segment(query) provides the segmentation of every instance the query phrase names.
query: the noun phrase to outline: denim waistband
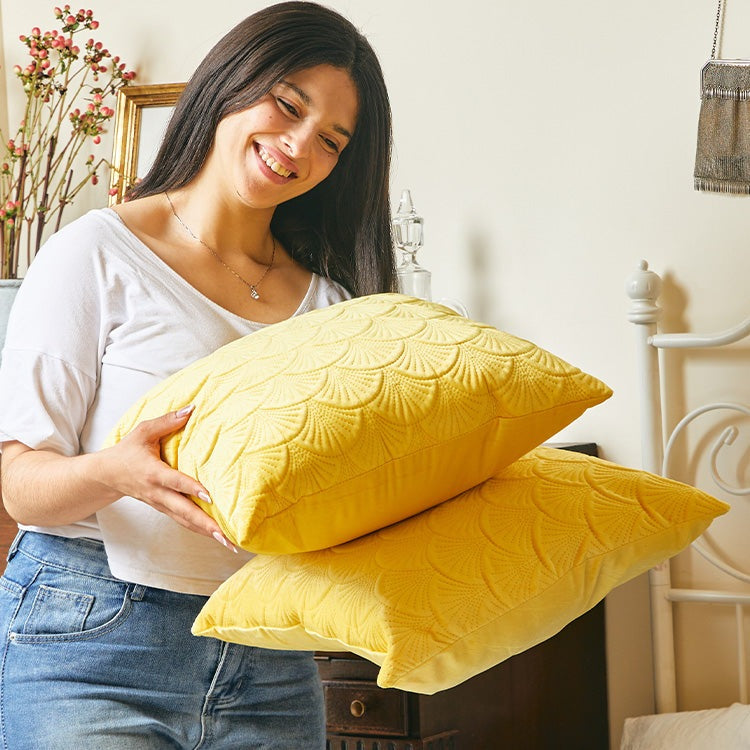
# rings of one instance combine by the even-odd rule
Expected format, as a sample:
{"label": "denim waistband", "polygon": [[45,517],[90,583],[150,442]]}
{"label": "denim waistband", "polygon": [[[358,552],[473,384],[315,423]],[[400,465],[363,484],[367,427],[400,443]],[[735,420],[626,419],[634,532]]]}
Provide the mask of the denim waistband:
{"label": "denim waistband", "polygon": [[9,549],[8,557],[9,561],[19,551],[39,561],[88,574],[117,580],[110,571],[104,546],[101,541],[88,538],[69,538],[32,531],[21,530]]}

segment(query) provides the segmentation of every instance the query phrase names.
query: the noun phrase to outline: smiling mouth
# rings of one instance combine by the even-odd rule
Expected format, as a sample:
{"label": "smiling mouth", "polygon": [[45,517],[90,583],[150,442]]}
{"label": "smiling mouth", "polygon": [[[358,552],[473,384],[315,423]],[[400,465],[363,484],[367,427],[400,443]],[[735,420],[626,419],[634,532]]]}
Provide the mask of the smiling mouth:
{"label": "smiling mouth", "polygon": [[260,144],[257,144],[257,151],[260,157],[267,166],[275,173],[285,178],[296,178],[297,174],[286,168],[280,163],[274,159],[272,155],[267,152]]}

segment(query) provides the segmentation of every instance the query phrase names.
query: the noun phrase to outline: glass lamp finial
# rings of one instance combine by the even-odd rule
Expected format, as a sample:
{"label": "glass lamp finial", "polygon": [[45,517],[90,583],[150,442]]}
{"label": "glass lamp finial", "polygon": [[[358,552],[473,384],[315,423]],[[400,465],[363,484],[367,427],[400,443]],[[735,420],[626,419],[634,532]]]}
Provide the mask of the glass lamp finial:
{"label": "glass lamp finial", "polygon": [[413,203],[410,190],[406,189],[402,191],[397,212],[393,217],[392,222],[394,241],[401,254],[400,262],[397,268],[397,274],[399,289],[401,293],[429,300],[431,299],[431,273],[419,265],[416,258],[417,253],[423,245],[423,218],[416,213]]}

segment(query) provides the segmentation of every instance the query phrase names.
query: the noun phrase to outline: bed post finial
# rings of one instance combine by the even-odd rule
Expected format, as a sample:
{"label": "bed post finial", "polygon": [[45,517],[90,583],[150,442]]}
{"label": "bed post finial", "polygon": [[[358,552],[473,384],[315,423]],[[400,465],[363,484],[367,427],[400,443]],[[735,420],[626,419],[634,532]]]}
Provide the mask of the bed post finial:
{"label": "bed post finial", "polygon": [[662,283],[660,276],[648,269],[648,262],[641,260],[636,271],[627,278],[626,291],[632,302],[628,313],[628,320],[636,325],[637,337],[636,364],[640,397],[641,417],[641,440],[643,469],[656,474],[661,474],[663,450],[660,383],[658,350],[651,344],[651,338],[657,331],[657,324],[662,311],[657,302]]}
{"label": "bed post finial", "polygon": [[658,298],[661,291],[662,281],[659,275],[648,269],[648,264],[646,260],[641,260],[636,271],[628,279],[626,285],[626,292],[632,301],[628,316],[628,320],[633,323],[640,324],[656,323],[661,315],[661,309],[657,303]]}
{"label": "bed post finial", "polygon": [[[657,333],[657,324],[662,311],[657,302],[663,283],[658,275],[648,269],[648,262],[641,260],[636,271],[626,281],[626,291],[631,300],[627,319],[636,325],[637,337],[636,360],[640,406],[640,425],[643,469],[655,474],[662,474],[663,441],[661,398],[658,351],[652,344],[652,337]],[[657,713],[676,711],[675,668],[671,605],[667,597],[671,586],[669,560],[649,571],[653,646],[654,650],[654,681]]]}

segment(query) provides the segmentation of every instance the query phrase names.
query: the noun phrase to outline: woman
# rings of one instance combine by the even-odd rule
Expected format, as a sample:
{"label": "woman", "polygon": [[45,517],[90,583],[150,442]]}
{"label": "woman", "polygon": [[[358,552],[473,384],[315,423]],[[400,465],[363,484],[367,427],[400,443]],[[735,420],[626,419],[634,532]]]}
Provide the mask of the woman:
{"label": "woman", "polygon": [[223,38],[202,62],[181,97],[151,171],[119,207],[89,212],[50,239],[31,267],[15,303],[0,370],[3,501],[21,527],[0,586],[0,628],[4,639],[0,691],[0,728],[5,749],[128,748],[323,748],[324,718],[319,678],[311,654],[265,651],[190,636],[190,625],[208,595],[249,557],[230,545],[214,522],[187,495],[208,496],[203,486],[160,461],[160,440],[186,425],[192,406],[143,423],[114,448],[99,449],[107,433],[132,402],[166,376],[236,338],[283,319],[360,294],[392,290],[394,276],[389,224],[390,109],[380,66],[369,44],[347,20],[314,3],[292,2],[273,6],[249,17]]}

